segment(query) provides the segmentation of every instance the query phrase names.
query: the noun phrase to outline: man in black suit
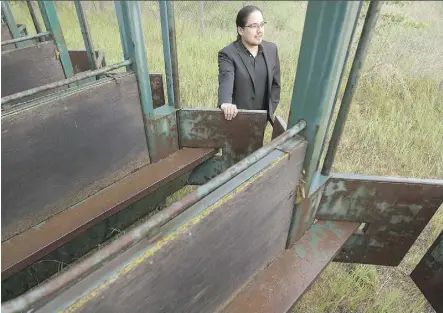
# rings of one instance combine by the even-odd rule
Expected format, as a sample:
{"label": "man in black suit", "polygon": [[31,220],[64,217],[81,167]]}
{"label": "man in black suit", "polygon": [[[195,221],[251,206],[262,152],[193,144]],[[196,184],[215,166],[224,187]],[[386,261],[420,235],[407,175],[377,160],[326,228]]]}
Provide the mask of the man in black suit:
{"label": "man in black suit", "polygon": [[218,64],[219,70],[218,107],[223,110],[227,120],[230,120],[237,115],[238,109],[255,110],[266,110],[268,113],[268,119],[272,124],[274,119],[274,113],[280,101],[280,64],[277,47],[274,43],[263,41],[264,29],[265,24],[261,10],[254,6],[245,6],[238,13],[236,21],[238,35],[237,40],[221,50],[218,55]]}

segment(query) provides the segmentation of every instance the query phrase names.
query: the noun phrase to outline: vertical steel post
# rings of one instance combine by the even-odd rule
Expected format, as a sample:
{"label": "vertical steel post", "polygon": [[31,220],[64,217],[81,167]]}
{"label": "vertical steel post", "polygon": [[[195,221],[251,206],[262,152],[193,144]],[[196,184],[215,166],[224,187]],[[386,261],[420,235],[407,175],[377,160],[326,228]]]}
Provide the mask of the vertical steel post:
{"label": "vertical steel post", "polygon": [[135,72],[137,76],[137,80],[139,88],[140,97],[144,118],[149,120],[154,119],[154,111],[153,107],[149,73],[147,61],[147,54],[145,46],[145,42],[142,25],[139,2],[137,1],[128,1],[123,4],[126,6],[129,27],[131,38],[130,44],[134,47],[132,59],[133,59],[132,68]]}
{"label": "vertical steel post", "polygon": [[176,33],[175,22],[174,9],[174,5],[173,1],[166,1],[167,7],[166,5],[167,10],[168,20],[170,48],[171,54],[171,60],[173,79],[174,103],[175,108],[179,109],[181,106],[181,102],[179,84],[179,77],[178,60],[176,42]]}
{"label": "vertical steel post", "polygon": [[[35,10],[33,4],[31,0],[26,0],[27,5],[34,25],[35,30],[37,34],[42,33],[41,27],[39,22],[35,13]],[[39,40],[41,42],[45,41],[45,37],[40,37]]]}
{"label": "vertical steel post", "polygon": [[353,31],[358,20],[359,9],[362,1],[313,1],[308,3],[303,34],[291,104],[291,108],[288,121],[288,129],[302,119],[307,122],[307,127],[302,134],[307,139],[308,144],[303,168],[304,172],[303,179],[306,199],[295,205],[287,246],[291,246],[312,224],[318,205],[318,199],[309,199],[322,184],[315,181],[320,174],[318,168],[332,112],[335,96],[337,92],[341,74],[346,63],[346,58],[349,45],[352,40]]}
{"label": "vertical steel post", "polygon": [[[118,0],[114,1],[117,19],[119,27],[122,46],[124,60],[131,59],[134,54],[133,49],[131,42],[131,37],[128,18],[127,9],[123,2]],[[126,67],[126,71],[132,70],[130,66]]]}
{"label": "vertical steel post", "polygon": [[74,2],[80,26],[87,55],[91,70],[93,71],[93,70],[97,69],[95,49],[94,49],[90,32],[88,24],[86,18],[84,10],[80,1],[81,0],[75,0]]}
{"label": "vertical steel post", "polygon": [[[15,20],[12,13],[9,3],[9,1],[1,1],[2,11],[5,21],[14,39],[21,37],[21,35]],[[20,42],[15,44],[17,48],[21,48],[29,46],[29,43],[24,42]]]}
{"label": "vertical steel post", "polygon": [[40,7],[42,12],[42,16],[46,16],[47,21],[44,23],[47,23],[46,27],[49,28],[46,30],[51,32],[55,43],[57,47],[58,53],[66,78],[73,77],[74,73],[71,61],[64,37],[62,31],[61,26],[58,19],[55,6],[53,1],[39,1]]}
{"label": "vertical steel post", "polygon": [[172,68],[171,53],[169,33],[168,18],[167,4],[165,0],[160,0],[159,2],[161,23],[162,36],[163,48],[165,67],[167,88],[168,102],[170,106],[174,106],[175,101],[174,96],[174,92],[173,77]]}
{"label": "vertical steel post", "polygon": [[[339,95],[340,88],[343,80],[343,77],[345,73],[346,65],[343,67],[341,72],[339,81],[337,85],[337,89],[335,93],[332,110],[331,112],[333,112],[337,104],[337,100]],[[320,184],[325,181],[325,179],[329,176],[327,175],[323,175],[322,171],[319,175],[315,175],[317,176],[313,179],[317,178],[315,182],[314,183]],[[349,54],[351,50],[352,46],[352,39],[349,43],[346,54],[345,59],[346,60],[348,60]],[[328,123],[327,124],[326,129],[329,130],[333,115],[332,113],[329,117]],[[354,38],[354,35],[358,25],[358,23],[355,23],[354,26],[351,36],[351,38]],[[360,2],[360,4],[357,15],[360,16],[361,10],[363,6],[363,2]],[[321,148],[322,154],[324,150],[325,140]]]}
{"label": "vertical steel post", "polygon": [[382,3],[381,1],[371,1],[367,13],[359,43],[355,55],[349,76],[342,101],[334,127],[322,170],[322,175],[329,175],[337,152],[337,148],[343,132],[345,123],[349,112],[350,107],[360,76],[363,65],[374,31],[378,18]]}
{"label": "vertical steel post", "polygon": [[163,139],[158,136],[155,125],[156,121],[156,115],[154,111],[150,83],[150,79],[147,61],[147,56],[143,31],[139,2],[137,1],[120,2],[121,8],[121,20],[123,24],[123,31],[129,30],[124,34],[128,44],[127,48],[132,62],[130,69],[134,71],[136,75],[144,123],[145,135],[151,162],[154,162],[160,159],[160,152],[158,143]]}
{"label": "vertical steel post", "polygon": [[42,17],[43,22],[45,26],[46,31],[49,32],[50,30],[49,20],[45,9],[43,3],[43,1],[37,1],[37,3],[39,7]]}

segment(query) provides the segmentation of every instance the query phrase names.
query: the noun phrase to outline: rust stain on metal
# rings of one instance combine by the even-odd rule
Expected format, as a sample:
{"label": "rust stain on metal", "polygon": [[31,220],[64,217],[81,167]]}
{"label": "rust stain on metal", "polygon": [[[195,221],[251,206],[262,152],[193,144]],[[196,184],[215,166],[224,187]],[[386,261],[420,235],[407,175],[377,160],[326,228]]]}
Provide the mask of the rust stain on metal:
{"label": "rust stain on metal", "polygon": [[401,262],[403,258],[443,201],[443,180],[421,180],[365,176],[359,175],[334,175],[326,184],[317,215],[318,219],[358,222],[368,224],[364,233],[354,233],[335,260],[346,262],[396,266]]}
{"label": "rust stain on metal", "polygon": [[[89,63],[87,54],[85,50],[69,50],[68,52],[70,57],[74,72],[74,74],[77,74],[83,72],[90,71],[91,69]],[[98,68],[104,67],[106,66],[106,62],[104,58],[103,58],[99,67]],[[95,53],[97,59],[101,52],[101,51],[96,51]]]}
{"label": "rust stain on metal", "polygon": [[313,220],[313,215],[315,214],[319,201],[321,198],[324,186],[314,192],[309,198],[307,197],[302,199],[295,212],[294,211],[295,216],[294,219],[295,223],[294,228],[294,234],[288,238],[287,247],[288,248],[292,247],[305,233],[311,226],[313,224],[308,222]]}
{"label": "rust stain on metal", "polygon": [[237,294],[235,298],[223,308],[222,313],[253,313],[262,312],[285,313],[299,300],[316,278],[334,257],[337,252],[347,239],[358,228],[358,223],[342,222],[319,221],[310,228],[292,248],[283,252],[265,269],[261,272]]}
{"label": "rust stain on metal", "polygon": [[101,221],[105,218],[114,214],[147,195],[160,186],[178,177],[214,155],[216,151],[212,149],[195,149],[185,148],[154,164],[148,165],[138,170],[76,205],[52,217],[37,228],[31,228],[24,232],[13,237],[6,242],[2,243],[2,281],[70,240],[77,235]]}
{"label": "rust stain on metal", "polygon": [[274,121],[272,136],[272,139],[274,139],[286,131],[287,127],[287,125],[283,119],[279,116],[276,116],[275,120]]}
{"label": "rust stain on metal", "polygon": [[440,234],[425,255],[412,272],[410,276],[420,290],[429,302],[436,312],[443,312],[443,236],[443,232],[440,232]]}
{"label": "rust stain on metal", "polygon": [[164,89],[162,73],[151,73],[149,74],[150,78],[150,83],[152,96],[153,104],[153,109],[158,108],[164,105],[165,105],[165,100]]}
{"label": "rust stain on metal", "polygon": [[184,147],[207,148],[215,148],[222,149],[222,156],[213,159],[196,170],[199,172],[194,175],[196,184],[201,184],[221,173],[231,166],[263,146],[263,141],[267,118],[266,111],[253,111],[241,110],[235,118],[230,121],[226,120],[221,110],[215,109],[182,109],[178,112],[179,126],[180,145]]}
{"label": "rust stain on metal", "polygon": [[[245,180],[241,178],[236,188],[220,197],[209,194],[218,199],[211,205],[195,207],[194,215],[186,217],[175,225],[165,226],[162,238],[151,246],[143,242],[130,253],[137,251],[122,264],[104,265],[103,273],[94,273],[89,286],[78,286],[84,294],[70,301],[64,312],[78,311],[85,312],[104,312],[112,302],[116,303],[115,311],[141,311],[140,302],[154,312],[214,312],[213,308],[225,302],[231,291],[236,289],[249,278],[250,273],[266,264],[283,249],[293,201],[296,181],[292,178],[301,168],[306,146],[306,142],[297,142],[291,158],[286,154],[281,154],[262,170]],[[261,209],[247,209],[239,204],[245,203],[245,196],[255,195],[253,202],[248,201],[248,207]],[[209,299],[198,299],[200,287],[210,295]],[[233,250],[242,249],[244,253],[233,258],[229,256]],[[176,286],[183,286],[183,282],[196,287],[183,290]],[[266,188],[269,184],[280,186],[276,191]],[[196,258],[201,261],[202,266],[196,268],[195,263]],[[245,224],[250,225],[250,231],[244,232]],[[162,270],[165,268],[174,268],[174,272]],[[65,304],[54,303],[54,306],[61,307]],[[147,290],[151,290],[149,297],[145,296]],[[185,205],[182,200],[176,207]],[[212,278],[219,275],[225,279]],[[170,297],[178,300],[171,302]],[[125,284],[124,293],[121,285]],[[270,198],[268,192],[275,196]],[[214,272],[214,267],[219,270]],[[96,274],[100,279],[95,279]]]}
{"label": "rust stain on metal", "polygon": [[144,118],[144,122],[147,126],[150,132],[150,134],[156,138],[155,143],[155,158],[150,157],[152,162],[156,162],[167,157],[171,154],[179,150],[177,120],[176,115],[176,111],[172,111],[174,112],[168,114],[152,120]]}

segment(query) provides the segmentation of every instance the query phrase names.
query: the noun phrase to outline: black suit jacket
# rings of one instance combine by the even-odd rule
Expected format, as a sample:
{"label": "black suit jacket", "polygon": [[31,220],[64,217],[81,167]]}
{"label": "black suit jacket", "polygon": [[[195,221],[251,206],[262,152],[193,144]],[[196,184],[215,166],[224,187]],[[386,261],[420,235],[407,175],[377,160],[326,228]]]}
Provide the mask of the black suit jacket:
{"label": "black suit jacket", "polygon": [[[223,103],[229,103],[236,104],[239,109],[251,109],[252,105],[252,98],[255,94],[255,74],[251,63],[243,47],[241,41],[236,41],[221,50],[218,54],[218,65],[219,73],[218,78],[219,82],[218,95],[218,108]],[[274,113],[280,101],[280,64],[277,47],[274,43],[262,41],[263,52],[268,74],[268,96],[269,100],[268,111],[268,116],[272,123],[274,119]]]}

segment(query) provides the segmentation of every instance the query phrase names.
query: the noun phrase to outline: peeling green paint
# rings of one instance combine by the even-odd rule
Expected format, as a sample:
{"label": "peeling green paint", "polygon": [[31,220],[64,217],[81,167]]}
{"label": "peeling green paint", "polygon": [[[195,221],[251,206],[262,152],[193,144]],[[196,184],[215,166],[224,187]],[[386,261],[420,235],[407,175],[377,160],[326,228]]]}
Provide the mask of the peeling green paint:
{"label": "peeling green paint", "polygon": [[296,246],[295,251],[298,256],[302,259],[306,259],[307,255],[307,253],[304,247],[300,246]]}
{"label": "peeling green paint", "polygon": [[36,230],[40,230],[45,224],[46,222],[44,221],[40,223],[32,227],[32,228]]}
{"label": "peeling green paint", "polygon": [[344,236],[343,230],[335,227],[336,225],[337,224],[331,221],[326,221],[325,224],[326,227],[333,232],[339,237],[342,238],[343,234]]}
{"label": "peeling green paint", "polygon": [[393,215],[392,217],[391,215],[390,222],[393,224],[398,224],[402,223],[407,222],[407,223],[412,221],[413,219],[414,218],[402,215]]}

